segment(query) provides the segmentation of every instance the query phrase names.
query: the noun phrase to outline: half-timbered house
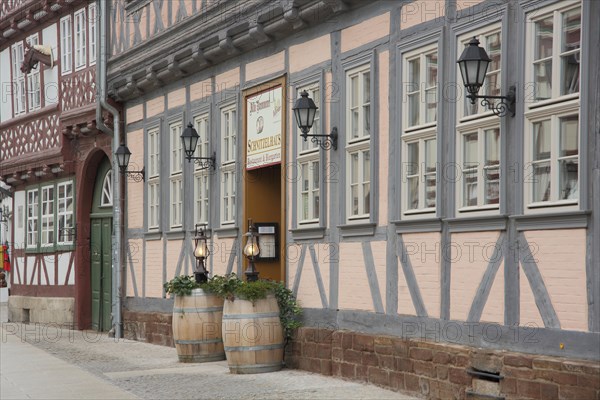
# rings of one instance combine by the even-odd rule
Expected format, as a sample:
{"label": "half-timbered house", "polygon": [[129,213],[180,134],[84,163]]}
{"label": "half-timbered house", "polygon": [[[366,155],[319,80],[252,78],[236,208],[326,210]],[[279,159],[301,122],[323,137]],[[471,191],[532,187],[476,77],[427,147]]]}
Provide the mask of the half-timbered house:
{"label": "half-timbered house", "polygon": [[[146,182],[128,182],[124,212],[128,248],[124,326],[127,336],[158,343],[171,344],[167,329],[171,304],[161,287],[164,281],[193,269],[192,240],[195,224],[206,224],[212,243],[208,265],[212,274],[243,273],[247,264],[241,252],[248,219],[268,226],[261,233],[281,243],[256,265],[261,277],[284,280],[305,307],[305,324],[287,360],[302,368],[441,397],[465,396],[465,388],[491,396],[538,397],[543,387],[566,396],[577,391],[577,383],[555,380],[535,370],[547,366],[534,355],[554,356],[559,369],[566,360],[600,359],[600,222],[598,156],[599,31],[600,3],[595,1],[483,0],[371,1],[349,0],[212,1],[112,0],[108,74],[109,93],[123,105],[127,144],[136,163],[147,168]],[[510,86],[516,86],[515,112],[500,116],[492,110],[501,100],[479,105],[469,103],[456,61],[474,35],[491,59],[481,95],[508,96]],[[301,139],[291,110],[301,90],[306,90],[319,108],[311,134],[328,134],[337,128],[337,145],[324,148]],[[195,156],[216,156],[216,168],[204,169],[184,158],[180,136],[190,123],[201,137]],[[535,381],[516,384],[516,368],[528,369],[520,379]],[[597,396],[598,385],[576,393]],[[491,386],[476,383],[482,378],[493,381]]]}
{"label": "half-timbered house", "polygon": [[[76,325],[81,328],[111,329],[111,277],[102,279],[102,251],[110,255],[112,210],[111,185],[111,137],[100,130],[111,131],[97,117],[96,98],[97,18],[95,2],[76,0],[45,1],[11,0],[0,3],[0,75],[2,98],[0,105],[0,179],[11,188],[13,195],[11,227],[12,239],[11,246],[12,264],[9,320]],[[109,257],[104,268],[110,270],[111,262]]]}

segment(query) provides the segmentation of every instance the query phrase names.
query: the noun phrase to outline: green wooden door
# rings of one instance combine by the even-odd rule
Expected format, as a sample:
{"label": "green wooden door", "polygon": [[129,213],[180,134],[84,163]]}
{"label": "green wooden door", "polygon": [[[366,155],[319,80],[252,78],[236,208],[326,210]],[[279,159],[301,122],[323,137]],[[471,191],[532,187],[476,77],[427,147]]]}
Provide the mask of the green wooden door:
{"label": "green wooden door", "polygon": [[90,218],[91,233],[90,240],[91,295],[92,299],[92,328],[99,331],[107,331],[111,329],[112,325],[111,315],[112,311],[112,195],[112,175],[110,161],[106,158],[99,164],[95,185]]}
{"label": "green wooden door", "polygon": [[112,325],[111,321],[112,301],[112,263],[111,252],[112,218],[95,218],[91,220],[91,277],[92,299],[92,325],[93,329],[101,331],[107,331],[111,329]]}

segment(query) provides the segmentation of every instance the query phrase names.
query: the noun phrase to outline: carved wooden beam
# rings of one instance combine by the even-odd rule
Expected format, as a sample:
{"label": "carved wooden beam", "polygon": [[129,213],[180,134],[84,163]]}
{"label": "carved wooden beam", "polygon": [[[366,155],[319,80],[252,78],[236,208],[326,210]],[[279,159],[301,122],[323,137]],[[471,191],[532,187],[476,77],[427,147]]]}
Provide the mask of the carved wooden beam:
{"label": "carved wooden beam", "polygon": [[330,8],[336,13],[342,12],[347,10],[349,8],[347,4],[346,4],[344,0],[321,0],[321,3]]}
{"label": "carved wooden beam", "polygon": [[283,14],[284,18],[292,27],[295,30],[301,29],[307,26],[307,23],[301,18],[299,9],[296,5],[294,1],[287,0],[282,3],[283,9]]}
{"label": "carved wooden beam", "polygon": [[249,32],[249,36],[254,40],[260,45],[271,41],[272,39],[269,35],[265,33],[263,25],[257,22],[255,22],[255,24],[250,27]]}
{"label": "carved wooden beam", "polygon": [[219,48],[229,55],[235,55],[240,53],[240,50],[238,49],[234,46],[232,38],[226,33],[228,32],[220,32],[218,36],[219,36]]}

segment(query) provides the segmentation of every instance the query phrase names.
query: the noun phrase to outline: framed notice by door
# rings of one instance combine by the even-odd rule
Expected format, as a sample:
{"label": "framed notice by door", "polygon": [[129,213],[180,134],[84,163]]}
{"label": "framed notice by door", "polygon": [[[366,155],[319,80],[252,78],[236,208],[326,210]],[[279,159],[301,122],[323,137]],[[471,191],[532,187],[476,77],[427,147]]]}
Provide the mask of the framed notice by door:
{"label": "framed notice by door", "polygon": [[283,107],[282,86],[277,86],[247,97],[246,98],[246,124],[247,130],[246,141],[246,166],[247,170],[261,168],[281,163],[283,120]]}

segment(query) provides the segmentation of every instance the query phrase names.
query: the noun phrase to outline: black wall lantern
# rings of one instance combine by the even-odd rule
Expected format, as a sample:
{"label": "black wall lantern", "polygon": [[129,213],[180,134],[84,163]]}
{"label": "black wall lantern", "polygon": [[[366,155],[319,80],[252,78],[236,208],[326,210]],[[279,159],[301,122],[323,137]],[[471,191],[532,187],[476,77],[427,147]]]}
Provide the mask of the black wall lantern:
{"label": "black wall lantern", "polygon": [[129,164],[131,153],[127,146],[123,144],[121,144],[115,153],[120,171],[120,172],[133,180],[133,181],[138,182],[145,181],[145,167],[138,171],[128,171],[127,168]]}
{"label": "black wall lantern", "polygon": [[301,94],[301,96],[296,102],[293,108],[294,113],[298,127],[302,132],[300,136],[306,141],[308,137],[311,137],[311,141],[317,144],[325,150],[332,148],[337,151],[337,144],[338,134],[337,127],[332,128],[331,134],[327,135],[308,134],[313,125],[316,114],[318,108],[312,99],[308,97],[308,93],[305,89]]}
{"label": "black wall lantern", "polygon": [[196,282],[201,283],[206,282],[208,278],[208,272],[205,266],[205,260],[210,254],[207,244],[207,238],[205,232],[205,226],[196,225],[195,229],[194,242],[194,256],[196,259],[196,268],[194,273]]}
{"label": "black wall lantern", "polygon": [[[516,88],[513,84],[509,89],[507,96],[487,96],[477,95],[484,83],[488,66],[491,60],[485,50],[479,46],[480,42],[474,37],[465,48],[458,61],[462,78],[468,93],[467,98],[469,98],[472,104],[476,104],[476,99],[482,99],[481,105],[490,109],[497,115],[502,117],[510,113],[513,117],[515,116]],[[491,98],[501,100],[498,102],[490,102]]]}
{"label": "black wall lantern", "polygon": [[181,136],[181,141],[182,139],[185,154],[188,161],[195,160],[195,163],[200,166],[200,169],[207,169],[211,167],[216,170],[216,152],[213,152],[212,157],[194,157],[193,155],[195,151],[199,138],[200,138],[197,132],[193,126],[190,122],[183,132]]}
{"label": "black wall lantern", "polygon": [[246,244],[243,250],[244,255],[248,258],[249,262],[248,268],[246,269],[245,274],[248,282],[257,281],[259,273],[256,269],[254,263],[255,257],[257,257],[260,253],[256,228],[253,224],[251,218],[248,221],[248,232],[243,236],[246,236]]}

